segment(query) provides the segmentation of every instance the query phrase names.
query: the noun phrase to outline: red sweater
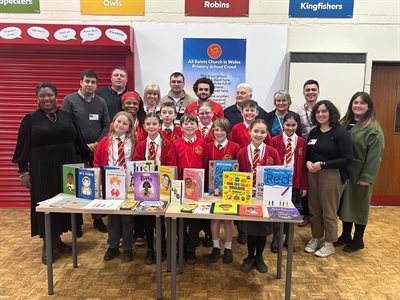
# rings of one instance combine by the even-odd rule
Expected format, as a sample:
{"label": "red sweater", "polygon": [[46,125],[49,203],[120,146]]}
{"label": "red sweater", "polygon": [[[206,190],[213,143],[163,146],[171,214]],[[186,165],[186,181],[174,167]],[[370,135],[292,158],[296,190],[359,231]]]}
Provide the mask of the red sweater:
{"label": "red sweater", "polygon": [[237,156],[240,149],[239,145],[231,141],[228,141],[227,146],[220,150],[215,146],[215,143],[213,142],[208,143],[207,146],[208,160],[233,160],[237,159]]}
{"label": "red sweater", "polygon": [[[209,99],[210,100],[206,100],[212,105],[214,115],[212,119],[212,121],[214,121],[219,118],[223,118],[224,117],[224,113],[223,109],[221,105]],[[192,103],[187,106],[186,107],[184,113],[191,113],[197,115],[197,109],[200,102],[200,100],[197,101]]]}
{"label": "red sweater", "polygon": [[[245,147],[249,145],[251,141],[249,131],[250,130],[246,127],[244,121],[233,126],[230,136],[230,140],[238,144],[241,148]],[[271,141],[271,136],[269,132],[268,131],[266,139],[264,141],[265,144],[270,145]]]}
{"label": "red sweater", "polygon": [[141,141],[146,139],[147,137],[147,133],[143,128],[142,126],[138,125],[137,125],[135,129],[136,133],[136,141]]}
{"label": "red sweater", "polygon": [[[281,160],[278,153],[276,149],[270,146],[266,145],[266,150],[263,157],[260,158],[260,163],[258,164],[259,166],[274,165],[281,165]],[[242,172],[252,172],[251,162],[250,161],[248,155],[248,149],[249,148],[245,147],[241,149],[240,150],[237,157],[237,158],[239,162],[239,171]]]}
{"label": "red sweater", "polygon": [[[306,141],[303,137],[298,136],[297,142],[294,151],[294,162],[293,179],[293,183],[292,188],[299,188],[302,190],[307,190],[308,184],[308,175],[307,170],[305,165],[306,159]],[[271,145],[277,150],[281,160],[283,163],[286,148],[285,146],[284,139],[282,134],[279,135],[272,138]]]}
{"label": "red sweater", "polygon": [[202,137],[202,133],[200,127],[197,131],[196,129],[196,137],[199,138],[203,138],[207,144],[214,141],[212,133],[212,131],[210,128],[208,131],[205,137],[205,138]]}
{"label": "red sweater", "polygon": [[183,171],[181,171],[185,168],[195,168],[206,169],[208,160],[207,159],[207,155],[206,144],[203,138],[196,138],[195,143],[190,144],[185,141],[183,137],[182,137],[177,140],[173,142],[173,144],[175,151],[176,159],[178,170],[178,178],[182,180]]}
{"label": "red sweater", "polygon": [[[108,151],[109,145],[109,136],[108,135],[104,137],[103,137],[97,146],[96,149],[94,153],[94,163],[93,161],[94,167],[108,166],[109,165],[108,161],[109,155]],[[134,148],[132,144],[132,153]],[[133,152],[132,154],[132,159],[133,157]]]}
{"label": "red sweater", "polygon": [[[176,157],[175,153],[174,148],[171,141],[165,140],[164,141],[164,146],[161,146],[160,164],[162,165],[169,166],[176,166]],[[147,139],[146,139],[139,142],[135,145],[135,149],[133,157],[133,161],[144,160],[146,160],[146,149]]]}
{"label": "red sweater", "polygon": [[159,131],[166,141],[167,140],[168,140],[172,142],[182,137],[182,132],[181,127],[175,125],[174,128],[174,130],[170,133],[168,134],[160,128],[160,131]]}

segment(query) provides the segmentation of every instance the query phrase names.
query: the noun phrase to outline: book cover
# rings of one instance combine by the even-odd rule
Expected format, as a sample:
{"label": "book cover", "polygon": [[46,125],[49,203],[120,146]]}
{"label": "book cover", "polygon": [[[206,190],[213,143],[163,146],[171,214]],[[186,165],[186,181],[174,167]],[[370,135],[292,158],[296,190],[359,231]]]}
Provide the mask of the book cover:
{"label": "book cover", "polygon": [[195,169],[187,168],[183,170],[183,179],[185,183],[185,189],[184,198],[190,200],[197,201],[204,196],[204,169]]}
{"label": "book cover", "polygon": [[143,161],[132,161],[126,162],[127,166],[126,172],[127,174],[127,181],[126,179],[127,186],[126,184],[127,193],[133,193],[134,191],[134,179],[133,177],[135,172],[146,172],[155,171],[155,168],[154,161],[150,160],[145,160]]}
{"label": "book cover", "polygon": [[272,220],[287,220],[296,221],[294,220],[302,221],[302,218],[299,212],[296,208],[282,207],[267,207],[268,211],[269,217]]}
{"label": "book cover", "polygon": [[160,199],[159,172],[134,172],[134,199],[141,201],[156,201]]}
{"label": "book cover", "polygon": [[100,176],[101,172],[101,168],[97,167],[93,167],[95,168],[85,168],[88,170],[92,170],[94,173],[94,185],[95,195],[95,199],[101,199],[102,197],[101,190],[102,192]]}
{"label": "book cover", "polygon": [[95,172],[96,171],[88,169],[82,168],[81,169],[77,169],[77,194],[78,198],[88,199],[91,200],[95,199]]}
{"label": "book cover", "polygon": [[215,214],[233,215],[237,215],[238,213],[238,205],[237,203],[229,202],[214,202],[212,208],[212,213]]}
{"label": "book cover", "polygon": [[210,214],[212,206],[212,203],[206,202],[197,202],[198,206],[194,209],[194,213],[201,214]]}
{"label": "book cover", "polygon": [[125,200],[126,198],[126,187],[125,182],[126,178],[126,174],[125,170],[117,169],[105,169],[104,171],[105,175],[104,180],[105,184],[104,197],[106,199],[115,200],[113,199]]}
{"label": "book cover", "polygon": [[171,189],[171,182],[176,179],[177,170],[177,166],[158,166],[159,177],[160,183],[160,194],[165,195],[170,195]]}
{"label": "book cover", "polygon": [[170,202],[182,205],[183,204],[184,192],[184,181],[182,180],[172,180],[171,184],[170,193]]}
{"label": "book cover", "polygon": [[222,195],[223,176],[223,172],[227,171],[236,172],[239,170],[239,164],[237,160],[210,160],[209,163],[209,182],[208,191],[209,195],[220,196]]}
{"label": "book cover", "polygon": [[168,203],[167,201],[140,201],[136,207],[135,210],[137,212],[148,212],[146,213],[155,212],[160,212],[160,213],[165,211],[167,207]]}
{"label": "book cover", "polygon": [[67,208],[78,209],[82,208],[91,202],[93,200],[78,198],[65,198],[51,204],[48,206],[55,207],[60,207]]}
{"label": "book cover", "polygon": [[62,166],[62,191],[63,193],[75,196],[77,195],[77,188],[76,190],[77,182],[77,175],[76,170],[79,168],[83,168],[84,164],[82,163],[78,163],[80,164],[66,164]]}
{"label": "book cover", "polygon": [[95,199],[85,206],[84,209],[101,210],[119,210],[120,207],[124,201],[125,200],[109,200],[99,199]]}
{"label": "book cover", "polygon": [[187,202],[185,203],[184,203],[180,211],[184,213],[193,213],[193,211],[197,208],[198,204],[199,203]]}
{"label": "book cover", "polygon": [[243,204],[251,204],[252,200],[252,183],[253,177],[252,173],[242,172],[223,172],[223,186],[222,201],[231,201]]}
{"label": "book cover", "polygon": [[263,209],[261,205],[249,205],[241,204],[239,207],[239,215],[242,216],[259,217],[263,217]]}
{"label": "book cover", "polygon": [[121,204],[120,209],[121,210],[134,210],[138,203],[138,201],[132,200],[126,200]]}
{"label": "book cover", "polygon": [[281,202],[290,202],[292,197],[292,169],[283,167],[274,167],[272,168],[268,167],[264,169],[264,180],[263,203],[267,204],[270,199],[271,200]]}

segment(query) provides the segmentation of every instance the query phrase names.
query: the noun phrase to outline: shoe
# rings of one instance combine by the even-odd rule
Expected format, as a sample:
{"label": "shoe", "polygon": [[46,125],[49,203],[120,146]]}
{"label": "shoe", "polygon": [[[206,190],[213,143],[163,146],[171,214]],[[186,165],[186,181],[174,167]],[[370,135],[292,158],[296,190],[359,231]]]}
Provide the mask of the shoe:
{"label": "shoe", "polygon": [[270,247],[271,252],[276,253],[278,253],[279,247],[279,241],[275,240],[272,240]]}
{"label": "shoe", "polygon": [[251,271],[253,267],[255,262],[255,258],[253,257],[247,257],[243,262],[240,269],[242,272],[247,273]]}
{"label": "shoe", "polygon": [[303,221],[302,223],[298,224],[299,227],[303,227],[308,225],[310,222],[310,216],[304,216]]}
{"label": "shoe", "polygon": [[136,238],[135,242],[135,246],[140,246],[138,247],[145,245],[145,241],[144,237],[139,237],[137,238]]}
{"label": "shoe", "polygon": [[246,244],[247,240],[247,235],[243,232],[239,232],[238,237],[238,243],[241,244]]}
{"label": "shoe", "polygon": [[[126,262],[132,261],[134,258],[134,254],[132,249],[128,249],[130,250],[124,250],[123,253],[123,260]],[[119,251],[118,252],[119,254]]]}
{"label": "shoe", "polygon": [[66,244],[62,241],[60,237],[56,237],[53,243],[53,249],[58,252],[62,254],[68,253],[72,252],[72,247]]}
{"label": "shoe", "polygon": [[326,257],[331,255],[335,253],[335,249],[333,245],[333,243],[329,242],[324,242],[319,250],[315,251],[314,254],[315,255],[319,257]]}
{"label": "shoe", "polygon": [[99,229],[97,230],[103,233],[107,233],[107,228],[102,219],[101,218],[99,219],[95,219],[93,222],[94,229],[95,228]]}
{"label": "shoe", "polygon": [[189,265],[194,265],[196,262],[196,256],[195,252],[187,252],[186,255],[186,260]]}
{"label": "shoe", "polygon": [[213,247],[211,254],[210,253],[209,258],[210,262],[214,263],[218,261],[220,257],[221,251],[221,249],[219,248]]}
{"label": "shoe", "polygon": [[111,260],[118,256],[120,253],[118,247],[117,249],[111,248],[109,247],[106,252],[104,256],[104,260],[107,261]]}
{"label": "shoe", "polygon": [[339,247],[347,244],[352,240],[351,235],[344,235],[342,234],[338,239],[337,241],[333,242],[333,244],[335,247]]}
{"label": "shoe", "polygon": [[348,252],[356,252],[364,248],[364,244],[362,239],[352,239],[343,249],[343,251]]}
{"label": "shoe", "polygon": [[225,248],[224,250],[223,259],[223,263],[228,264],[232,263],[233,261],[233,253],[231,249],[229,249]]}
{"label": "shoe", "polygon": [[318,249],[320,244],[318,239],[314,238],[312,238],[308,243],[305,248],[305,252],[312,253],[313,253]]}
{"label": "shoe", "polygon": [[83,226],[79,225],[77,227],[76,234],[77,238],[81,238],[83,236],[82,227]]}
{"label": "shoe", "polygon": [[202,242],[203,246],[205,247],[209,247],[213,246],[213,245],[212,241],[211,236],[205,236]]}
{"label": "shoe", "polygon": [[153,249],[147,249],[147,250],[145,258],[145,263],[146,265],[150,265],[155,263],[155,253]]}
{"label": "shoe", "polygon": [[262,256],[255,256],[255,258],[254,265],[257,270],[261,273],[266,273],[268,270],[268,268],[264,261]]}

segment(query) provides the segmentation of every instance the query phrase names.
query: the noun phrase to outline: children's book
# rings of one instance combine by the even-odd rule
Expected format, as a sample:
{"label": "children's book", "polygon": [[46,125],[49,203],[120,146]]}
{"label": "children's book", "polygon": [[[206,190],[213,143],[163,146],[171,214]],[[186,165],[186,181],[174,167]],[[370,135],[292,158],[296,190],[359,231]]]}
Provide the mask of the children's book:
{"label": "children's book", "polygon": [[156,201],[160,199],[159,172],[134,172],[134,200],[141,201]]}
{"label": "children's book", "polygon": [[134,210],[138,203],[138,201],[132,200],[125,200],[120,207],[120,210]]}
{"label": "children's book", "polygon": [[240,204],[239,209],[239,215],[242,216],[259,217],[263,217],[263,209],[261,205],[250,205]]}
{"label": "children's book", "polygon": [[264,169],[268,167],[269,166],[257,166],[256,169],[256,191],[255,198],[258,200],[263,200],[264,186]]}
{"label": "children's book", "polygon": [[191,202],[188,202],[184,203],[180,211],[184,213],[193,213],[196,208],[197,208],[198,204],[198,203]]}
{"label": "children's book", "polygon": [[197,201],[204,196],[204,169],[197,169],[185,168],[183,171],[183,179],[185,182],[185,191],[184,198],[190,200]]}
{"label": "children's book", "polygon": [[268,167],[264,169],[264,186],[263,203],[267,204],[269,200],[281,202],[290,202],[292,197],[292,168],[278,167],[268,168]]}
{"label": "children's book", "polygon": [[231,201],[243,204],[251,204],[252,200],[252,183],[253,177],[252,173],[244,172],[223,172],[223,188],[222,201]]}
{"label": "children's book", "polygon": [[212,213],[215,214],[233,215],[237,215],[238,213],[238,205],[237,203],[229,202],[214,202],[212,208]]}
{"label": "children's book", "polygon": [[208,202],[197,202],[198,206],[195,208],[194,213],[201,214],[210,214],[212,206],[212,203]]}
{"label": "children's book", "polygon": [[90,169],[80,168],[82,169],[77,169],[77,197],[80,198],[92,200],[95,199],[95,171]]}
{"label": "children's book", "polygon": [[124,169],[105,169],[104,171],[105,177],[104,175],[105,188],[103,192],[104,193],[104,197],[102,198],[113,200],[115,199],[124,200],[126,199],[126,187],[125,183],[126,177],[126,173]]}
{"label": "children's book", "polygon": [[120,207],[124,201],[125,200],[109,200],[99,199],[95,199],[85,206],[84,209],[101,210],[119,210]]}
{"label": "children's book", "polygon": [[48,206],[55,207],[61,207],[65,208],[78,209],[82,208],[94,200],[85,199],[79,198],[65,198],[51,204]]}
{"label": "children's book", "polygon": [[297,220],[301,221],[303,219],[302,218],[299,212],[296,208],[282,207],[267,207],[268,211],[269,217],[272,220],[293,220],[291,221]]}
{"label": "children's book", "polygon": [[158,166],[158,169],[160,181],[160,194],[163,195],[170,195],[171,189],[171,182],[176,179],[177,170],[177,166]]}
{"label": "children's book", "polygon": [[164,212],[166,209],[168,205],[168,202],[166,201],[140,201],[136,207],[135,210],[137,212],[145,212],[149,213],[153,212],[157,213],[158,212]]}
{"label": "children's book", "polygon": [[184,192],[184,181],[182,180],[172,180],[171,184],[170,193],[170,202],[182,205],[183,204]]}
{"label": "children's book", "polygon": [[155,167],[154,162],[153,160],[145,160],[143,161],[130,161],[126,163],[127,165],[126,174],[127,172],[127,193],[133,193],[134,191],[134,180],[133,176],[135,172],[146,172],[155,171]]}
{"label": "children's book", "polygon": [[87,168],[85,169],[94,171],[94,176],[95,180],[94,185],[95,183],[95,199],[101,199],[102,197],[102,193],[101,195],[102,190],[101,185],[101,175],[100,177],[101,172],[101,168],[97,167],[93,167],[95,168]]}
{"label": "children's book", "polygon": [[210,160],[209,163],[209,184],[208,191],[209,195],[220,196],[222,195],[222,191],[223,173],[226,171],[237,172],[239,169],[239,164],[237,160]]}
{"label": "children's book", "polygon": [[83,163],[79,163],[77,164],[66,164],[62,166],[62,189],[63,193],[71,195],[76,196],[77,192],[76,188],[77,184],[77,169],[85,167]]}

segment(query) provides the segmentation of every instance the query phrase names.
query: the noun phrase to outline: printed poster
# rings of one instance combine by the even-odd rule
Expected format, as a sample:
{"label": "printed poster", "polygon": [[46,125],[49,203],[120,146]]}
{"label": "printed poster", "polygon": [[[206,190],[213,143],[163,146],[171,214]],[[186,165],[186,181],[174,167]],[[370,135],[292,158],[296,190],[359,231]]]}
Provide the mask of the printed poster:
{"label": "printed poster", "polygon": [[289,7],[289,18],[352,18],[353,14],[354,0],[332,0],[328,1],[314,0],[290,0]]}

